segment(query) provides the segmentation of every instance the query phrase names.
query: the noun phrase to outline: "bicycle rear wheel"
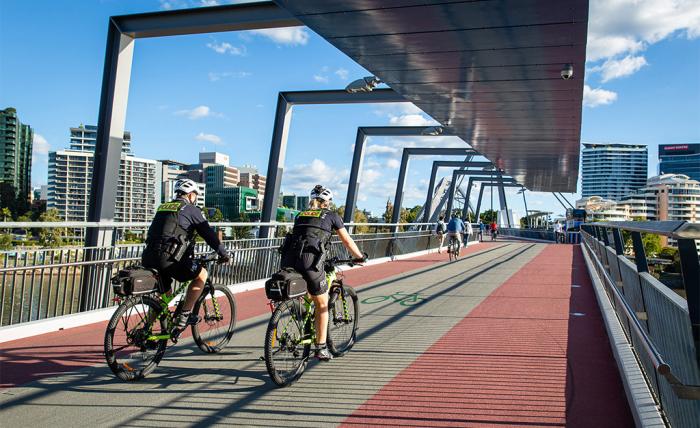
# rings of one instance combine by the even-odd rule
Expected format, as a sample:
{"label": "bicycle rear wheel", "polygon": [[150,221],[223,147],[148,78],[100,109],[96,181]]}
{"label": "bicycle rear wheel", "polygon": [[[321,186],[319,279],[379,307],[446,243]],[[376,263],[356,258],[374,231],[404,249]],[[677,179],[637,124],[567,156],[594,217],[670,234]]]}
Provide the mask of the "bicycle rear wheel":
{"label": "bicycle rear wheel", "polygon": [[306,366],[310,352],[311,344],[311,325],[304,325],[304,316],[301,302],[297,299],[290,299],[279,304],[274,311],[268,325],[265,340],[265,360],[268,373],[275,384],[282,387],[289,386],[301,377]]}
{"label": "bicycle rear wheel", "polygon": [[199,297],[195,305],[193,313],[197,314],[200,318],[199,322],[192,326],[193,337],[197,345],[203,352],[210,353],[218,353],[227,345],[233,336],[236,322],[236,304],[235,299],[231,291],[226,286],[220,285],[214,285]]}
{"label": "bicycle rear wheel", "polygon": [[162,309],[158,301],[148,295],[138,298],[130,298],[119,305],[109,322],[105,333],[104,350],[107,363],[112,372],[120,379],[127,381],[139,380],[151,373],[163,357],[167,343],[167,339],[155,340],[146,340],[150,336],[168,335],[166,318],[160,316]]}
{"label": "bicycle rear wheel", "polygon": [[455,247],[454,243],[454,239],[450,239],[448,246],[448,248],[449,260],[452,261],[456,260],[455,252],[454,247]]}
{"label": "bicycle rear wheel", "polygon": [[330,352],[336,357],[344,356],[353,346],[356,340],[356,336],[359,320],[359,304],[357,295],[354,288],[342,285],[339,287],[334,287],[331,291],[329,299],[329,312],[327,344]]}

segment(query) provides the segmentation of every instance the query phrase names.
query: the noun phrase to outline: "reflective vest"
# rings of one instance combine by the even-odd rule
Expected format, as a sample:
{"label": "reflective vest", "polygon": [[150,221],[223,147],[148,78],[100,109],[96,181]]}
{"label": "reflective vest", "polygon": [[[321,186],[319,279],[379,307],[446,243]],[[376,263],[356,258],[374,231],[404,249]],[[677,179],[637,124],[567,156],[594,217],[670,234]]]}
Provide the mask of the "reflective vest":
{"label": "reflective vest", "polygon": [[160,205],[152,222],[147,235],[145,254],[153,252],[164,260],[179,261],[187,251],[191,243],[193,238],[179,223],[179,217],[180,211],[188,204],[180,200],[175,200]]}

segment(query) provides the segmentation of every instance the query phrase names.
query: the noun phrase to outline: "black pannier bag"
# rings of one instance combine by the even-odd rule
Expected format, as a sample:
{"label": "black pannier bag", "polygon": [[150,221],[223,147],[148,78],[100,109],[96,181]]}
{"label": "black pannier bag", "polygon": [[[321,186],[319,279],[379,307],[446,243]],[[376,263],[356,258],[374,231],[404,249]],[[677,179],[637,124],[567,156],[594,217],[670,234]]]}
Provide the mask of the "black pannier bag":
{"label": "black pannier bag", "polygon": [[155,273],[151,270],[138,265],[125,268],[119,271],[111,280],[115,295],[126,296],[147,294],[158,290],[158,280]]}
{"label": "black pannier bag", "polygon": [[274,301],[280,301],[300,296],[307,292],[307,285],[301,274],[292,268],[284,268],[272,275],[265,283],[265,290],[267,298]]}

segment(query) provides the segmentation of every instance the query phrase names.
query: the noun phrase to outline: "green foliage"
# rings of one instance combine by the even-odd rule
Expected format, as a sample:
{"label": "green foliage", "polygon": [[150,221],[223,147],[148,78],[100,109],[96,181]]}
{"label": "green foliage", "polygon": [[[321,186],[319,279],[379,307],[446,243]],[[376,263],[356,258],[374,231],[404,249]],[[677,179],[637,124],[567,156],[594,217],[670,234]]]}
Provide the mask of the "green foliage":
{"label": "green foliage", "polygon": [[144,240],[141,234],[130,230],[125,230],[123,235],[123,239],[119,243],[126,244],[142,243],[145,241]]}
{"label": "green foliage", "polygon": [[[41,228],[39,232],[39,241],[42,246],[51,248],[63,245],[65,233],[66,235],[65,229],[57,228]],[[44,222],[58,222],[60,221],[58,209],[50,209],[39,216],[39,221]]]}
{"label": "green foliage", "polygon": [[13,248],[13,243],[12,236],[9,234],[0,234],[0,250],[9,250]]}
{"label": "green foliage", "polygon": [[661,250],[661,239],[659,235],[649,233],[647,234],[642,234],[642,240],[647,257],[656,257]]}
{"label": "green foliage", "polygon": [[[408,223],[412,223],[416,222],[418,214],[419,214],[422,208],[422,205],[417,205],[412,208],[411,209],[406,211],[406,216],[405,214],[406,221],[404,222]],[[402,209],[402,215],[403,217],[403,212],[406,210]]]}
{"label": "green foliage", "polygon": [[489,224],[496,221],[497,221],[497,212],[494,210],[489,209],[480,214],[480,218],[484,224]]}
{"label": "green foliage", "polygon": [[[360,210],[356,209],[353,215],[353,223],[367,223],[368,220],[365,214]],[[355,226],[354,229],[354,233],[360,234],[361,233],[368,233],[371,229],[367,226]],[[338,215],[342,218],[344,215],[345,210],[345,206],[340,206],[337,210]]]}
{"label": "green foliage", "polygon": [[662,248],[659,252],[657,256],[661,258],[667,259],[672,261],[672,264],[665,267],[664,271],[671,273],[681,273],[680,262],[680,255],[677,249],[673,247],[666,246]]}
{"label": "green foliage", "polygon": [[203,210],[203,213],[206,219],[210,222],[220,222],[224,220],[224,217],[222,211],[218,208],[206,208],[206,206]]}
{"label": "green foliage", "polygon": [[[247,239],[252,238],[252,227],[248,226],[242,227],[232,227],[232,239]],[[243,212],[240,216],[239,221],[244,222],[249,222],[250,220],[249,216]]]}
{"label": "green foliage", "polygon": [[3,222],[9,222],[11,219],[12,221],[12,214],[11,210],[7,207],[3,207],[5,208],[0,209],[0,218],[1,216]]}

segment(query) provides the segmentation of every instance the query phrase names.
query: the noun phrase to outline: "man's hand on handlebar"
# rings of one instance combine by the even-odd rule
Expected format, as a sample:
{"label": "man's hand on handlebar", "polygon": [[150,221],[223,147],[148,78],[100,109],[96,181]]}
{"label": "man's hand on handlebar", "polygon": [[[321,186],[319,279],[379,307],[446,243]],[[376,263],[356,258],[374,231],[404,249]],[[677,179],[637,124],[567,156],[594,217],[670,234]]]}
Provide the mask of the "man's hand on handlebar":
{"label": "man's hand on handlebar", "polygon": [[223,255],[219,255],[217,262],[219,264],[225,264],[230,262],[231,261],[231,257],[230,253],[227,253]]}

